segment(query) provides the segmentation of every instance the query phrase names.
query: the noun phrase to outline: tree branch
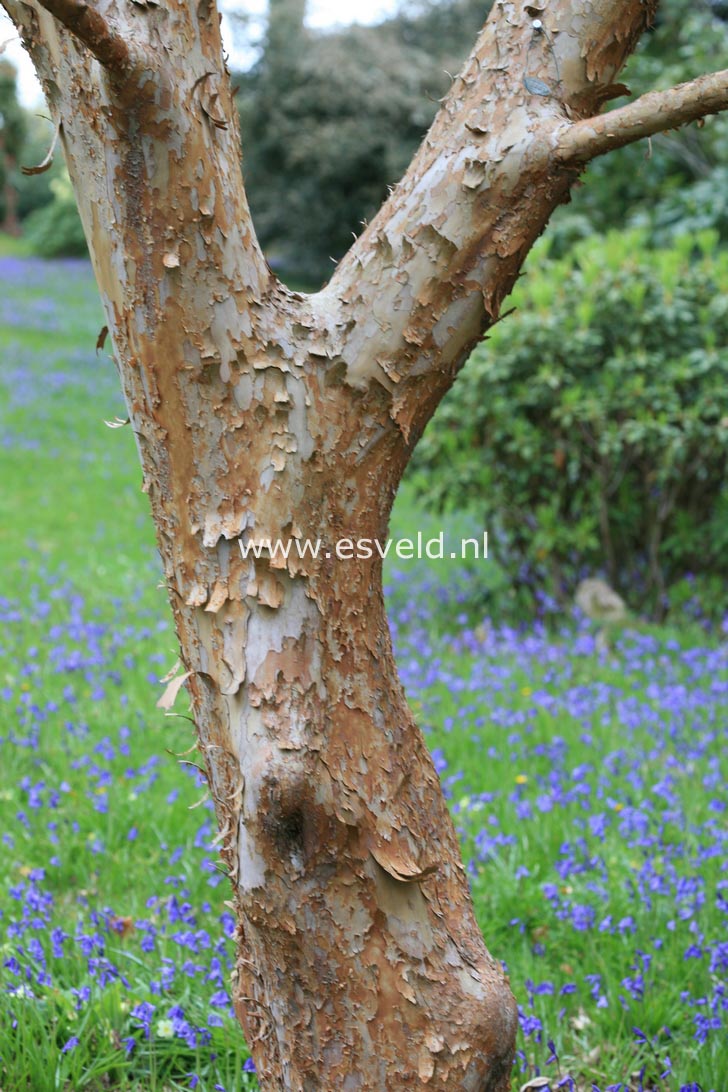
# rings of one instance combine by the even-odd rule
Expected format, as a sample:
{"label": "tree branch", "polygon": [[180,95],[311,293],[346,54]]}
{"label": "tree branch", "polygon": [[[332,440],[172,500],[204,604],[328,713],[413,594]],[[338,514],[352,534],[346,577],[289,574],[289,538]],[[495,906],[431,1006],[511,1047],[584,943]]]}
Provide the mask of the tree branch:
{"label": "tree branch", "polygon": [[101,14],[84,0],[38,0],[39,4],[51,14],[85,46],[108,72],[118,77],[129,77],[138,66],[138,57],[119,33],[112,28]]}
{"label": "tree branch", "polygon": [[572,125],[558,141],[556,156],[561,164],[584,164],[594,158],[643,138],[672,129],[728,108],[728,70],[721,70],[667,90],[645,94],[632,103],[599,116],[580,121]]}
{"label": "tree branch", "polygon": [[496,318],[530,248],[556,206],[565,200],[578,173],[554,159],[554,151],[565,129],[564,109],[573,117],[593,117],[658,5],[656,0],[592,0],[580,5],[571,0],[553,0],[536,8],[495,0],[480,38],[460,75],[456,78],[407,174],[338,266],[316,304],[337,329],[330,356],[347,362],[346,383],[362,391],[371,390],[373,400],[390,397],[390,413],[407,445],[413,444],[475,343]]}

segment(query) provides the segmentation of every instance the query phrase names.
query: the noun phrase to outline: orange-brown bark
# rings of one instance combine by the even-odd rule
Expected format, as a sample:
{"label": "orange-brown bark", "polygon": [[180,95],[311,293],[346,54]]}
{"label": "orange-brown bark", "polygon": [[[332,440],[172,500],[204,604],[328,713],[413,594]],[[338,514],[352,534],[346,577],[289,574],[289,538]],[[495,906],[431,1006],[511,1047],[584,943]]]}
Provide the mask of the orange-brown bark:
{"label": "orange-brown bark", "polygon": [[640,139],[674,128],[719,112],[728,108],[728,70],[721,70],[667,90],[649,93],[626,106],[602,116],[585,119],[580,125],[572,125],[559,142],[557,150],[558,159],[563,163],[585,164],[595,157]]}
{"label": "orange-brown bark", "polygon": [[240,941],[235,1001],[265,1089],[323,1092],[416,1089],[506,1092],[514,1046],[517,1013],[507,981],[484,945],[475,921],[456,838],[432,763],[399,684],[387,628],[378,562],[267,556],[246,562],[239,547],[251,539],[384,538],[396,488],[417,437],[483,329],[494,320],[529,248],[589,156],[563,154],[610,94],[615,76],[655,8],[652,0],[554,0],[544,9],[500,0],[408,173],[321,293],[308,298],[286,290],[270,273],[255,239],[240,175],[238,134],[214,2],[171,0],[162,5],[3,0],[29,47],[61,130],[141,457],[196,721],[235,896]]}

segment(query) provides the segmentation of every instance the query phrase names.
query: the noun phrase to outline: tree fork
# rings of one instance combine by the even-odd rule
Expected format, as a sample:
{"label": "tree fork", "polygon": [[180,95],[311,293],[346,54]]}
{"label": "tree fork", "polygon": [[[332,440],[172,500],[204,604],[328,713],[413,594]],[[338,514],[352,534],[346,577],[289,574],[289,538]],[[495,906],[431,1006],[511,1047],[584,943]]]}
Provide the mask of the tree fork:
{"label": "tree fork", "polygon": [[242,557],[250,540],[320,540],[331,548],[340,537],[385,538],[393,498],[415,441],[483,330],[494,321],[530,247],[588,159],[621,143],[727,105],[721,75],[597,117],[603,102],[623,90],[613,81],[656,7],[654,0],[554,0],[545,9],[499,0],[406,175],[319,294],[306,297],[286,290],[269,271],[255,238],[239,168],[240,146],[214,2],[179,0],[152,6],[71,0],[3,0],[35,61],[64,143],[138,446],[199,735],[238,913],[238,961],[234,1000],[265,1089],[316,1092],[416,1089],[507,1092],[517,1015],[506,977],[486,949],[476,924],[457,841],[430,757],[398,682],[384,609],[379,562],[306,555]]}

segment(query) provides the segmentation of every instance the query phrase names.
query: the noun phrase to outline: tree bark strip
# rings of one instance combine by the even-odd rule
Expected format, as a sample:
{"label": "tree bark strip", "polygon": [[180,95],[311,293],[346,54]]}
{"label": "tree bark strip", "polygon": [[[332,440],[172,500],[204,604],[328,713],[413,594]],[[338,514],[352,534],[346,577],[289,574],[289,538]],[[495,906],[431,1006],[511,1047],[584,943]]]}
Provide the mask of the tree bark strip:
{"label": "tree bark strip", "polygon": [[242,183],[236,114],[222,55],[217,8],[211,0],[172,0],[156,5],[66,0],[3,0],[31,53],[61,131],[137,441],[198,731],[235,896],[239,947],[235,1001],[264,1089],[322,1092],[420,1088],[496,1092],[508,1090],[517,1021],[515,1004],[501,967],[487,952],[475,921],[457,840],[432,763],[399,684],[384,611],[380,562],[272,555],[244,561],[241,542],[386,537],[392,501],[414,444],[475,343],[494,320],[532,244],[588,159],[618,143],[728,105],[725,81],[706,103],[703,87],[647,97],[604,120],[594,118],[616,92],[615,77],[655,10],[655,0],[554,0],[546,7],[499,0],[403,181],[319,294],[292,293],[273,277],[257,245]]}

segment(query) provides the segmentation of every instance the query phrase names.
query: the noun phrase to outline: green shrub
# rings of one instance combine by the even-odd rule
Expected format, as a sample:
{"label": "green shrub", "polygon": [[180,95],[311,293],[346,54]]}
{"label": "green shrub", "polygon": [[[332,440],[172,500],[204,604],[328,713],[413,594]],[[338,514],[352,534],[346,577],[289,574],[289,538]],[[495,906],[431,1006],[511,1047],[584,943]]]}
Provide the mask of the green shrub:
{"label": "green shrub", "polygon": [[24,229],[29,248],[33,253],[42,257],[81,256],[87,254],[87,247],[70,180],[65,171],[51,181],[50,186],[53,196],[51,202],[31,213],[25,221]]}
{"label": "green shrub", "polygon": [[706,601],[715,615],[728,606],[728,498],[723,488],[728,454],[728,254],[717,250],[717,233],[708,231],[677,240],[670,250],[646,251],[640,232],[587,239],[577,244],[565,259],[550,259],[547,239],[537,246],[511,300],[517,312],[494,328],[487,341],[478,348],[424,436],[416,456],[413,481],[419,493],[438,509],[477,505],[491,530],[494,552],[509,572],[518,596],[532,604],[564,604],[582,576],[602,573],[633,607],[661,619],[670,600],[685,605],[704,585]]}

